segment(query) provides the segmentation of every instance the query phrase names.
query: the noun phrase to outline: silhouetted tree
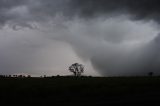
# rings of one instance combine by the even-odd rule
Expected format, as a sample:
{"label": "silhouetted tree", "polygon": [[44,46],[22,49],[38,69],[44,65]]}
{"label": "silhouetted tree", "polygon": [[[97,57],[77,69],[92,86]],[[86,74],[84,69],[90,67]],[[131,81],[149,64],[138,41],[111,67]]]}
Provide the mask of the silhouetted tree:
{"label": "silhouetted tree", "polygon": [[72,73],[76,76],[82,76],[80,75],[84,72],[84,68],[83,65],[78,63],[76,63],[72,64],[69,68],[70,72],[74,72]]}
{"label": "silhouetted tree", "polygon": [[60,75],[57,75],[57,77],[60,77]]}
{"label": "silhouetted tree", "polygon": [[24,76],[22,75],[18,75],[19,78],[22,78]]}
{"label": "silhouetted tree", "polygon": [[31,78],[31,75],[26,76],[29,78]]}
{"label": "silhouetted tree", "polygon": [[149,76],[153,76],[154,73],[153,72],[149,72],[148,74]]}

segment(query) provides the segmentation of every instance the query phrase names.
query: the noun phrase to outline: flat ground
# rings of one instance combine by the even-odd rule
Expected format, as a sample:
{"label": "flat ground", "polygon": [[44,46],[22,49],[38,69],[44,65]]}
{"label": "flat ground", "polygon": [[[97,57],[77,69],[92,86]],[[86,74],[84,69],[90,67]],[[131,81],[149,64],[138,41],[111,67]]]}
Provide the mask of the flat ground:
{"label": "flat ground", "polygon": [[132,105],[141,104],[146,105],[150,104],[151,105],[156,104],[160,104],[160,77],[101,77],[103,78],[97,77],[84,77],[80,78],[70,77],[56,77],[52,78],[0,78],[0,98],[1,104],[5,103],[18,104],[16,103],[31,104],[35,103],[38,104],[47,104],[52,103],[50,104],[69,105],[93,105],[107,105],[105,104],[112,105],[110,104],[119,105]]}

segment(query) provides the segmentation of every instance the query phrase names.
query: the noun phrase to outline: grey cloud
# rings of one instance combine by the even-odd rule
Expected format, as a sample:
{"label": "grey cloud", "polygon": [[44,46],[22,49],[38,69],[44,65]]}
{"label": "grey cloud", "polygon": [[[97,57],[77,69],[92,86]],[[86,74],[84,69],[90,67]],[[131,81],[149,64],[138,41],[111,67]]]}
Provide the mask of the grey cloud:
{"label": "grey cloud", "polygon": [[100,19],[92,20],[91,22],[87,21],[77,21],[72,23],[69,27],[71,33],[69,33],[69,39],[64,39],[68,41],[67,42],[71,43],[71,44],[78,55],[82,58],[90,60],[94,68],[98,70],[103,75],[113,76],[122,75],[147,75],[148,72],[152,71],[156,73],[157,74],[159,74],[159,68],[157,64],[159,64],[159,44],[158,35],[157,35],[159,31],[155,28],[153,27],[152,23],[148,23],[146,24],[142,22],[136,23],[127,19],[123,17],[118,17],[116,18],[106,19],[105,21]]}
{"label": "grey cloud", "polygon": [[[0,3],[0,13],[1,11],[0,17],[1,15],[0,21],[2,25],[7,22],[13,20],[11,21],[18,23],[20,20],[20,23],[25,22],[25,24],[31,22],[37,22],[46,21],[54,18],[54,16],[58,14],[62,14],[66,19],[72,19],[75,17],[87,18],[86,19],[105,16],[110,17],[123,14],[126,15],[131,15],[131,19],[141,20],[145,19],[146,20],[154,20],[158,22],[159,20],[159,14],[160,10],[159,6],[160,2],[157,0],[130,0],[132,1],[124,0],[74,0],[26,0],[11,0],[13,1],[5,0],[1,0]],[[14,14],[11,14],[13,13],[7,14],[7,13],[18,7],[24,7],[25,5],[28,12],[27,16],[23,17],[24,14],[18,13],[20,14],[16,14],[16,10]],[[19,10],[23,12],[23,8]]]}
{"label": "grey cloud", "polygon": [[[11,72],[14,73],[18,70],[25,70],[28,66],[28,70],[41,70],[45,69],[52,70],[51,61],[55,64],[60,59],[56,58],[54,62],[50,59],[53,55],[48,52],[46,53],[47,50],[51,52],[58,57],[57,54],[64,53],[68,50],[72,51],[70,55],[69,51],[64,62],[70,62],[68,58],[69,57],[74,54],[72,50],[73,49],[82,60],[91,62],[94,68],[103,75],[144,75],[149,71],[153,71],[158,74],[160,68],[158,65],[160,61],[159,56],[159,32],[155,24],[159,25],[159,15],[160,9],[158,0],[89,0],[0,0],[0,26],[4,28],[10,25],[15,31],[20,32],[18,36],[15,35],[18,33],[13,33],[9,27],[7,30],[7,40],[1,40],[0,52],[1,50],[0,57],[1,58],[0,65],[1,70],[5,70],[6,74]],[[59,44],[55,44],[55,40],[61,42],[64,47],[56,54],[53,53],[60,47]],[[64,43],[69,44],[72,48],[68,48]],[[1,38],[5,37],[5,33],[1,33]],[[47,55],[45,60],[44,58],[45,52]],[[26,27],[31,29],[27,30],[26,31]],[[154,20],[154,22],[148,21],[150,20]],[[51,45],[55,45],[52,49]],[[2,28],[1,32],[3,32]],[[81,59],[74,59],[77,60]]]}
{"label": "grey cloud", "polygon": [[7,0],[0,0],[0,24],[3,25],[7,22],[7,21],[12,20],[13,17],[8,15],[7,12],[8,14],[8,10],[9,12],[12,8],[22,5],[26,5],[26,4],[25,0],[11,0],[13,1]]}
{"label": "grey cloud", "polygon": [[79,13],[82,16],[90,17],[93,16],[103,15],[109,13],[116,12],[116,14],[129,14],[133,16],[130,18],[137,19],[151,19],[159,21],[158,19],[159,15],[160,8],[159,6],[160,2],[157,0],[117,0],[119,1],[115,0],[73,0],[72,5],[75,9],[75,11]]}

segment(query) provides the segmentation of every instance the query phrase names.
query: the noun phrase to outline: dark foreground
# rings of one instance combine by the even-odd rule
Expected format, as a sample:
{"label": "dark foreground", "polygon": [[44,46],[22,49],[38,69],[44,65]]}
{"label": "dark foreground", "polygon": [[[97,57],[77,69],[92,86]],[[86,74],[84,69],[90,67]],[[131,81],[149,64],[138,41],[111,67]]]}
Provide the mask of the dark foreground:
{"label": "dark foreground", "polygon": [[0,78],[0,100],[1,104],[7,103],[14,104],[34,104],[32,103],[41,104],[46,104],[69,105],[73,105],[77,106],[84,105],[114,105],[137,105],[135,104],[144,105],[153,105],[160,104],[160,77],[119,77],[105,78],[85,77],[81,78],[67,77],[57,77],[53,78]]}

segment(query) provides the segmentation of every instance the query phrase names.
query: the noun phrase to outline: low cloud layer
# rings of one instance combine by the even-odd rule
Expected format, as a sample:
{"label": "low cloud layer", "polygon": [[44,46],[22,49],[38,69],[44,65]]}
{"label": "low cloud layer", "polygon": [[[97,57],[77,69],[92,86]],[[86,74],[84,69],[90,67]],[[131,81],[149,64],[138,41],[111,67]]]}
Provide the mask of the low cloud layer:
{"label": "low cloud layer", "polygon": [[87,74],[98,75],[97,73],[91,70],[95,70],[103,76],[132,75],[147,75],[148,72],[153,71],[156,75],[160,74],[159,70],[160,56],[159,45],[160,41],[159,30],[159,15],[160,9],[158,0],[133,0],[135,1],[123,0],[51,0],[0,0],[0,28],[1,26],[0,35],[0,69],[2,74],[27,73],[36,74],[66,74],[68,73],[67,69],[68,65],[78,61],[86,65],[88,71]]}

